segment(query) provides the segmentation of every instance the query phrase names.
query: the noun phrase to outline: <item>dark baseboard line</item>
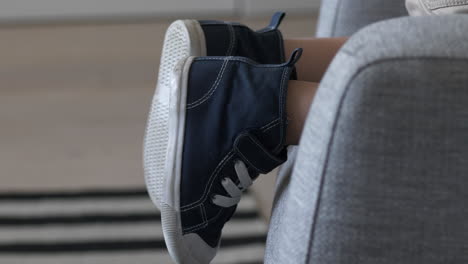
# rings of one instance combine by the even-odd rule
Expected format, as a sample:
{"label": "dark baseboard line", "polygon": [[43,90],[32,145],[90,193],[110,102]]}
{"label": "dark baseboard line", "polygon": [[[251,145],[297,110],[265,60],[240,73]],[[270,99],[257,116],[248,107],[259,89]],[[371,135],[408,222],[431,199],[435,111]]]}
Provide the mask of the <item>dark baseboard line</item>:
{"label": "dark baseboard line", "polygon": [[[55,254],[79,252],[88,252],[131,251],[154,250],[166,250],[165,242],[161,239],[121,239],[123,240],[101,241],[64,242],[56,241],[52,243],[48,242],[40,242],[5,244],[0,244],[0,255],[3,254]],[[236,247],[257,244],[264,244],[266,240],[266,235],[258,235],[254,236],[249,236],[234,238],[226,238],[222,240],[221,245],[223,248]]]}
{"label": "dark baseboard line", "polygon": [[11,201],[35,201],[43,199],[52,200],[71,200],[84,199],[101,198],[124,199],[139,197],[148,197],[147,189],[143,188],[135,188],[133,189],[108,189],[110,190],[105,189],[83,190],[75,191],[73,190],[67,191],[8,191],[0,192],[0,202]]}
{"label": "dark baseboard line", "polygon": [[[62,216],[58,215],[36,216],[0,216],[0,227],[11,226],[30,226],[53,225],[81,225],[102,223],[107,224],[135,223],[148,222],[160,222],[161,218],[160,214],[157,212],[145,212],[137,213],[133,212],[129,213],[125,212],[120,212],[116,213],[84,213],[76,215],[68,215]],[[233,215],[232,219],[239,220],[250,220],[258,218],[260,217],[256,211],[238,211]]]}
{"label": "dark baseboard line", "polygon": [[22,201],[35,201],[44,199],[49,200],[68,200],[91,199],[95,198],[96,199],[102,198],[109,199],[109,198],[114,199],[143,198],[149,198],[146,188],[142,187],[143,188],[121,189],[104,189],[82,190],[47,191],[0,191],[0,203],[4,202],[15,201],[15,202]]}

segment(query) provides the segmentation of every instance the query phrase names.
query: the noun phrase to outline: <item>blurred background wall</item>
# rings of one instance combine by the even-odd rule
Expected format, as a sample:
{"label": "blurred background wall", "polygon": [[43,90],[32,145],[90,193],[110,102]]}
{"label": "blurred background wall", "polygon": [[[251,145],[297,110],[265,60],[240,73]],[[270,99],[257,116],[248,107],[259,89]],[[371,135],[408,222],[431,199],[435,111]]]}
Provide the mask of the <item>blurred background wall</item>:
{"label": "blurred background wall", "polygon": [[306,14],[312,12],[318,8],[319,4],[319,0],[190,0],[192,1],[183,0],[94,0],[0,0],[0,21],[13,23],[43,21],[72,20],[82,20],[91,19],[95,20],[108,19],[154,17],[164,18],[185,15],[192,16],[202,16],[215,14],[218,16],[253,16],[264,15],[277,10],[283,10],[290,13],[301,14]]}
{"label": "blurred background wall", "polygon": [[[284,37],[310,37],[314,35],[319,0],[108,0],[0,0],[0,121],[1,128],[0,135],[0,189],[9,190],[22,189],[62,189],[136,187],[143,187],[142,155],[142,144],[147,114],[154,91],[164,33],[168,25],[175,19],[195,17],[243,22],[254,29],[266,27],[273,11],[284,10],[288,13],[281,26]],[[265,187],[272,192],[272,186]]]}
{"label": "blurred background wall", "polygon": [[[200,18],[238,21],[256,29],[266,27],[274,10],[284,10],[288,13],[280,28],[285,38],[314,36],[319,0],[57,0],[0,0],[0,263],[43,264],[55,263],[68,264],[95,263],[99,264],[158,263],[171,263],[164,245],[158,213],[146,194],[142,164],[142,147],[147,115],[155,88],[161,49],[166,28],[173,20],[183,18]],[[265,219],[269,214],[274,188],[274,174],[263,176],[257,181],[253,191],[244,196],[237,210],[245,217],[234,218],[224,231],[224,239],[238,246],[222,248],[214,264],[262,263],[267,226]]]}
{"label": "blurred background wall", "polygon": [[[314,35],[316,19],[320,0],[0,0],[0,126],[0,190],[50,190],[96,188],[144,188],[142,164],[142,145],[147,115],[155,85],[164,33],[171,21],[182,18],[194,18],[217,19],[242,22],[256,30],[268,25],[272,12],[283,10],[288,14],[280,27],[285,37],[310,37]],[[259,202],[264,205],[264,215],[268,215],[274,187],[274,177],[263,177],[254,189],[259,189]]]}

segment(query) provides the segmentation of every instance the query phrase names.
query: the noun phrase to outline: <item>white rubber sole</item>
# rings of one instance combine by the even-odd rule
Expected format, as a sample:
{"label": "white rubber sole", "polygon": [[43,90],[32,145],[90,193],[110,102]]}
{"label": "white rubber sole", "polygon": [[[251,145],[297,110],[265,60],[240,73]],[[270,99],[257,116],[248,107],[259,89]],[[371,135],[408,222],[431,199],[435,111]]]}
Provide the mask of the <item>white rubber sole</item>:
{"label": "white rubber sole", "polygon": [[162,226],[167,247],[173,259],[178,263],[189,263],[200,264],[209,263],[216,253],[216,249],[209,247],[201,238],[193,234],[183,236],[180,215],[180,186],[182,155],[185,123],[185,111],[188,75],[193,57],[206,55],[206,47],[204,34],[197,20],[178,20],[170,25],[166,33],[161,60],[158,81],[149,117],[144,144],[144,160],[145,178],[149,195],[157,207],[161,210]]}
{"label": "white rubber sole", "polygon": [[180,111],[175,105],[179,99],[180,93],[174,83],[178,77],[174,75],[177,65],[181,62],[192,56],[204,56],[206,53],[206,47],[204,34],[197,20],[179,20],[172,23],[167,29],[164,41],[159,70],[158,80],[147,124],[144,146],[144,166],[146,183],[150,197],[158,208],[161,208],[161,200],[173,206],[178,206],[178,202],[171,199],[168,201],[164,191],[167,180],[173,181],[174,150],[176,140],[174,138],[177,133],[177,127],[172,124],[180,119],[185,117],[185,111]]}

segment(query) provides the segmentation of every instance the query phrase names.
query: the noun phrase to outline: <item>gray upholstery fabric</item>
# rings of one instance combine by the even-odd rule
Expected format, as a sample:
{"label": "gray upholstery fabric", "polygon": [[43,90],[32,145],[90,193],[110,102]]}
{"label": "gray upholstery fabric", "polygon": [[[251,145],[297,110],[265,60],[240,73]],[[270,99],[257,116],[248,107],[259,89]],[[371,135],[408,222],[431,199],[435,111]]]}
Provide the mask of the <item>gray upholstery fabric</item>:
{"label": "gray upholstery fabric", "polygon": [[[320,15],[316,32],[316,37],[327,37],[350,36],[363,27],[374,22],[396,17],[401,16],[406,16],[407,12],[403,0],[399,1],[377,0],[322,0]],[[292,168],[296,154],[296,147],[290,147],[288,155],[290,161],[280,167],[278,178],[281,179],[290,177],[289,173]]]}
{"label": "gray upholstery fabric", "polygon": [[286,189],[277,193],[277,199],[270,226],[265,259],[265,263],[333,263],[360,264],[468,263],[468,152],[468,16],[409,17],[386,21],[369,26],[353,36],[336,57],[326,75],[315,98],[302,136],[294,169]]}
{"label": "gray upholstery fabric", "polygon": [[457,14],[468,13],[468,0],[406,0],[406,7],[409,14],[414,16],[425,15],[436,15]]}
{"label": "gray upholstery fabric", "polygon": [[[316,37],[327,37],[350,36],[363,27],[374,22],[395,17],[408,15],[403,1],[371,0],[323,0],[322,2],[320,15],[316,32]],[[275,220],[281,219],[284,216],[279,216],[283,211],[283,201],[287,200],[289,179],[294,165],[297,153],[297,146],[291,146],[288,151],[288,162],[282,165],[279,171],[276,191],[277,195],[273,206],[276,214]],[[275,234],[276,223],[270,225],[271,234]]]}
{"label": "gray upholstery fabric", "polygon": [[[362,27],[374,22],[400,16],[405,16],[407,13],[403,1],[390,2],[386,0],[323,0],[322,3],[318,26],[316,32],[317,37],[351,36]],[[276,192],[278,193],[277,198],[274,203],[274,207],[277,208],[276,213],[281,213],[282,201],[287,196],[289,179],[297,153],[297,146],[291,146],[288,151],[289,161],[282,165],[278,173],[277,188]],[[269,228],[274,229],[274,224]]]}
{"label": "gray upholstery fabric", "polygon": [[363,27],[374,22],[401,16],[407,16],[408,14],[405,7],[405,0],[323,0],[320,12],[320,16],[317,34],[318,37],[329,37],[350,36]]}

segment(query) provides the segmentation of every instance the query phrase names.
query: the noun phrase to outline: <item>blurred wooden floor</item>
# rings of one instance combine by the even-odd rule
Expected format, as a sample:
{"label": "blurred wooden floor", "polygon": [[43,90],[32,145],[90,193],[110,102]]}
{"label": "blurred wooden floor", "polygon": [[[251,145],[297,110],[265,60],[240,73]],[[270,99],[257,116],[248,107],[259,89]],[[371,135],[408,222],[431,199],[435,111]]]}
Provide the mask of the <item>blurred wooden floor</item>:
{"label": "blurred wooden floor", "polygon": [[[98,188],[143,186],[142,162],[142,143],[147,113],[154,89],[162,41],[168,22],[151,22],[137,24],[13,26],[0,27],[0,189],[5,190]],[[285,18],[282,29],[285,36],[294,37],[312,36],[315,28],[315,17]],[[269,18],[243,21],[256,29],[267,25]]]}

